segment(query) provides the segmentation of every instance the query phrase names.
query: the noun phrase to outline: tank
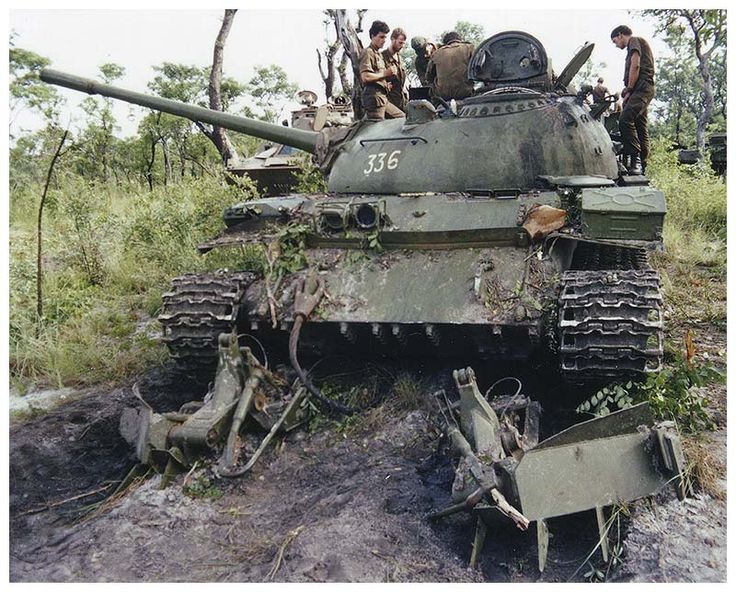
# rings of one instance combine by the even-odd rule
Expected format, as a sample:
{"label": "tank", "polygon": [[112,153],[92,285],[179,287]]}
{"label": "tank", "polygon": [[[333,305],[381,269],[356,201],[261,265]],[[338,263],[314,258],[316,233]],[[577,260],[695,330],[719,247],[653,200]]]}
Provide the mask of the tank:
{"label": "tank", "polygon": [[[247,159],[228,162],[226,179],[230,182],[234,182],[234,178],[248,176],[255,182],[262,195],[267,197],[289,192],[296,186],[307,155],[289,145],[274,143],[263,143],[257,150],[254,156]],[[298,93],[297,97],[303,107],[291,113],[291,127],[304,130],[319,131],[325,127],[346,126],[353,122],[351,106],[345,97],[339,96],[332,101],[318,107],[315,103],[318,96],[311,91],[303,90]],[[282,125],[289,125],[285,119]]]}
{"label": "tank", "polygon": [[[477,91],[465,101],[437,106],[426,100],[410,100],[405,119],[357,122],[347,127],[326,127],[318,131],[275,125],[137,93],[44,69],[41,79],[92,94],[100,94],[237,131],[311,153],[327,179],[327,193],[282,195],[237,203],[225,211],[223,232],[199,246],[200,250],[231,249],[234,263],[245,246],[262,250],[260,263],[249,268],[175,277],[159,318],[172,356],[187,367],[216,362],[218,334],[232,330],[252,336],[266,351],[285,348],[296,324],[300,327],[299,353],[359,352],[363,356],[468,355],[504,360],[524,360],[537,353],[551,352],[564,376],[571,381],[608,380],[660,370],[663,351],[662,299],[659,276],[649,265],[648,252],[661,248],[666,199],[644,176],[629,177],[620,166],[609,134],[584,99],[568,85],[594,47],[588,44],[557,77],[541,43],[529,34],[512,30],[491,37],[478,46],[467,69]],[[314,295],[315,307],[311,315],[302,307],[305,291]]]}

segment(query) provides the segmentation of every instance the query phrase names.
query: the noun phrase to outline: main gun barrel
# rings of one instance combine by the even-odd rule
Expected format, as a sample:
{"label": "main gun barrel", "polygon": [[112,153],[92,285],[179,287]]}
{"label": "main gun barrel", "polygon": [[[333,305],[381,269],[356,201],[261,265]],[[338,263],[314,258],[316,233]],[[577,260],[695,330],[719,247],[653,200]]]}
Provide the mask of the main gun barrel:
{"label": "main gun barrel", "polygon": [[96,94],[117,99],[152,109],[187,118],[191,120],[214,125],[299,149],[315,154],[320,133],[286,127],[225,113],[164,98],[131,91],[52,69],[43,69],[39,76],[44,82],[91,94]]}

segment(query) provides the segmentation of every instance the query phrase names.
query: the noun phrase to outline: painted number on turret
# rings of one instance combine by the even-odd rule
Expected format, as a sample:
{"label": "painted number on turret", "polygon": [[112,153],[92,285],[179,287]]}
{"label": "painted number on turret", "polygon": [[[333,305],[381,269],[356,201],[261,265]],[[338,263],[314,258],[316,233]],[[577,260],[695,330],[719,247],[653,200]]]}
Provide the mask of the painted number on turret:
{"label": "painted number on turret", "polygon": [[399,162],[399,155],[401,154],[401,150],[396,150],[390,153],[383,152],[369,155],[368,160],[367,168],[363,171],[365,175],[373,173],[379,173],[385,169],[390,170],[397,169]]}

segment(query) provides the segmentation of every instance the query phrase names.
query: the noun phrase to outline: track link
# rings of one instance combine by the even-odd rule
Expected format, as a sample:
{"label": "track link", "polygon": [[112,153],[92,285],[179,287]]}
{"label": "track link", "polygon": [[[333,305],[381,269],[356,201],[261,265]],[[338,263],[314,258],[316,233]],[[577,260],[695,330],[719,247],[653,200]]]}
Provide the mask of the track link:
{"label": "track link", "polygon": [[215,272],[213,273],[187,274],[173,279],[171,291],[163,295],[163,307],[158,319],[163,328],[163,339],[169,349],[171,357],[183,368],[196,372],[213,367],[217,361],[217,336],[223,332],[230,332],[236,325],[245,291],[255,278],[255,274],[248,272]]}
{"label": "track link", "polygon": [[558,318],[560,365],[563,376],[574,381],[587,381],[614,378],[659,371],[662,367],[663,347],[663,330],[662,299],[659,274],[651,269],[638,270],[567,271],[562,275]]}

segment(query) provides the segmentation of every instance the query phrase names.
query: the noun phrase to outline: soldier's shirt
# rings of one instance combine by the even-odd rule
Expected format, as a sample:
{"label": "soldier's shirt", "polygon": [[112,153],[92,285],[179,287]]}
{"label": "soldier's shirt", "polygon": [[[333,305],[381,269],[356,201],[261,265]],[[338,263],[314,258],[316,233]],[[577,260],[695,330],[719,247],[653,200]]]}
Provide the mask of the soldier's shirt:
{"label": "soldier's shirt", "polygon": [[604,101],[605,97],[608,93],[607,87],[600,85],[598,85],[592,89],[592,94],[595,102],[600,102]]}
{"label": "soldier's shirt", "polygon": [[[376,50],[370,45],[361,54],[359,65],[359,70],[361,74],[365,72],[372,73],[380,73],[387,68],[381,52]],[[379,92],[388,93],[388,85],[386,79],[364,84],[364,93],[372,93]]]}
{"label": "soldier's shirt", "polygon": [[427,71],[429,62],[429,58],[428,58],[422,54],[416,56],[415,63],[415,68],[421,84],[423,86],[429,86],[430,83],[427,78]]}
{"label": "soldier's shirt", "polygon": [[388,92],[388,100],[401,110],[405,110],[407,98],[404,88],[406,77],[406,72],[398,53],[394,54],[388,48],[381,52],[386,67],[397,66],[397,75],[387,80],[391,83],[391,88]]}
{"label": "soldier's shirt", "polygon": [[473,85],[467,79],[467,71],[469,62],[474,50],[473,45],[468,42],[456,40],[437,49],[430,59],[427,72],[427,78],[431,82],[433,93],[445,100],[466,98],[473,93]]}
{"label": "soldier's shirt", "polygon": [[624,79],[624,85],[628,87],[628,82],[632,53],[637,52],[640,57],[640,72],[634,90],[638,89],[640,86],[654,86],[654,78],[655,70],[653,54],[649,45],[645,39],[637,37],[631,37],[628,44],[625,64]]}

